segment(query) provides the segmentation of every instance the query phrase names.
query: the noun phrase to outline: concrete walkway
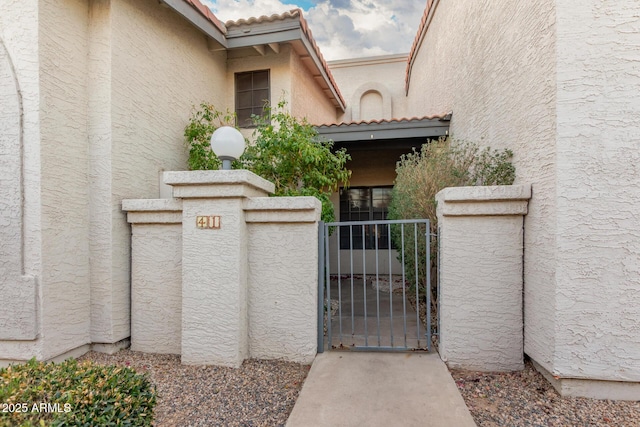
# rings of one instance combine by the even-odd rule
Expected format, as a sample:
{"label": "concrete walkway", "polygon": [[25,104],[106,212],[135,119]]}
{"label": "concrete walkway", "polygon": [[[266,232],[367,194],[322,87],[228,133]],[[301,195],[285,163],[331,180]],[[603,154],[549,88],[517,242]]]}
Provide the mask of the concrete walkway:
{"label": "concrete walkway", "polygon": [[471,427],[476,426],[456,386],[445,365],[436,353],[387,353],[330,351],[318,355],[315,360],[287,423],[286,427],[357,427],[393,426],[404,427]]}

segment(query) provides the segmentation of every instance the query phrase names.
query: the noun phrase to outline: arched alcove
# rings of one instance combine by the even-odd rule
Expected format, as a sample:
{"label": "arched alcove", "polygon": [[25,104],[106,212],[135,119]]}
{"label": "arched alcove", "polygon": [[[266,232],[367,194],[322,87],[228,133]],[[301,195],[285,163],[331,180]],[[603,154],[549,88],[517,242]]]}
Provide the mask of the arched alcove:
{"label": "arched alcove", "polygon": [[372,90],[365,93],[361,96],[360,101],[360,120],[367,120],[378,119],[383,118],[384,113],[383,108],[383,98],[381,94],[377,91]]}
{"label": "arched alcove", "polygon": [[387,119],[393,118],[391,96],[390,91],[383,85],[377,82],[367,82],[360,86],[355,92],[352,99],[352,121]]}

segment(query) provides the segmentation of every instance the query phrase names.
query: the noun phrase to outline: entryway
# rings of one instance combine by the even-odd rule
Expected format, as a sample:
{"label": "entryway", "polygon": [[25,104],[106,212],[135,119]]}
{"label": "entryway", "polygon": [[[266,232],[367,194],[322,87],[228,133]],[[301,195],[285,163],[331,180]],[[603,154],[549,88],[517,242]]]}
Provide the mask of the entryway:
{"label": "entryway", "polygon": [[431,293],[427,291],[431,282],[431,239],[428,219],[414,220],[392,220],[321,223],[320,227],[319,328],[318,350],[393,351],[431,351],[432,321]]}

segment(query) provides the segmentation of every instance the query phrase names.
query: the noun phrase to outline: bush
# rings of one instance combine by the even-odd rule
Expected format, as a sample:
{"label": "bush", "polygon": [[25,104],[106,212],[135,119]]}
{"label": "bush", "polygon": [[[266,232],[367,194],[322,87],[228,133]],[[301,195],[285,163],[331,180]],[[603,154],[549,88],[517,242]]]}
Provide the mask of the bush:
{"label": "bush", "polygon": [[111,366],[101,366],[86,362],[80,364],[73,358],[59,364],[38,362],[33,359],[27,363],[0,369],[0,411],[0,426],[134,426],[151,426],[156,398],[155,390],[146,374],[139,374],[130,368]]}
{"label": "bush", "polygon": [[[351,173],[345,166],[350,157],[344,149],[332,151],[333,142],[321,139],[315,128],[304,119],[298,119],[285,110],[286,103],[282,100],[276,108],[266,107],[264,118],[254,116],[254,143],[249,145],[243,156],[234,163],[234,168],[242,167],[251,171],[275,184],[274,196],[314,196],[322,202],[322,220],[328,222],[335,220],[334,209],[330,199],[331,193],[337,190],[339,183],[347,184]],[[229,112],[222,113],[209,104],[203,103],[198,111],[194,112],[185,130],[186,142],[189,148],[189,166],[191,170],[218,169],[220,162],[210,148],[209,139],[217,127],[234,122],[234,114]]]}
{"label": "bush", "polygon": [[190,170],[215,170],[219,169],[221,162],[214,153],[210,150],[210,138],[214,131],[219,127],[227,125],[234,126],[235,120],[235,115],[229,111],[223,112],[219,111],[211,104],[201,103],[199,110],[194,110],[184,133],[185,137],[185,142],[189,151],[188,165]]}
{"label": "bush", "polygon": [[[426,218],[430,220],[431,250],[432,290],[436,285],[436,265],[437,241],[435,237],[437,230],[436,203],[435,196],[441,190],[447,187],[479,185],[511,185],[515,178],[515,168],[511,162],[513,154],[509,149],[500,151],[487,148],[481,149],[473,143],[451,140],[448,138],[424,144],[420,150],[403,156],[396,166],[397,177],[395,181],[388,215],[390,219],[405,219]],[[416,282],[415,267],[416,258],[412,235],[407,235],[408,230],[405,234],[404,260],[409,283],[419,283],[421,293],[426,292],[426,245],[420,243],[418,249],[418,278]],[[396,227],[392,232],[392,237],[399,248],[401,234]]]}

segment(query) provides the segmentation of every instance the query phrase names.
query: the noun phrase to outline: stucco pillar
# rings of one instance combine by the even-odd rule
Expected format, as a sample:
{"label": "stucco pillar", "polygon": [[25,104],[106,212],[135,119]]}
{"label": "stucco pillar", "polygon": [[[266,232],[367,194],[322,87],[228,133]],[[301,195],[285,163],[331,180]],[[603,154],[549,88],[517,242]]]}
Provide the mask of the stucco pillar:
{"label": "stucco pillar", "polygon": [[523,216],[527,214],[528,201],[531,196],[530,186],[493,186],[489,187],[461,187],[445,189],[436,194],[438,223],[440,296],[440,338],[439,349],[441,358],[451,366],[475,370],[498,371],[523,370],[523,310],[522,302],[523,280]]}
{"label": "stucco pillar", "polygon": [[127,219],[132,228],[131,249],[132,258],[131,275],[131,350],[156,353],[181,354],[182,274],[182,204],[180,200],[170,199],[150,199],[148,200],[122,200],[122,209],[127,212]]}
{"label": "stucco pillar", "polygon": [[182,199],[182,362],[188,364],[211,364],[238,367],[248,355],[247,270],[247,227],[244,216],[243,205],[246,199],[252,197],[263,197],[274,191],[274,185],[252,173],[244,170],[165,172],[165,183],[173,186],[173,197]]}

